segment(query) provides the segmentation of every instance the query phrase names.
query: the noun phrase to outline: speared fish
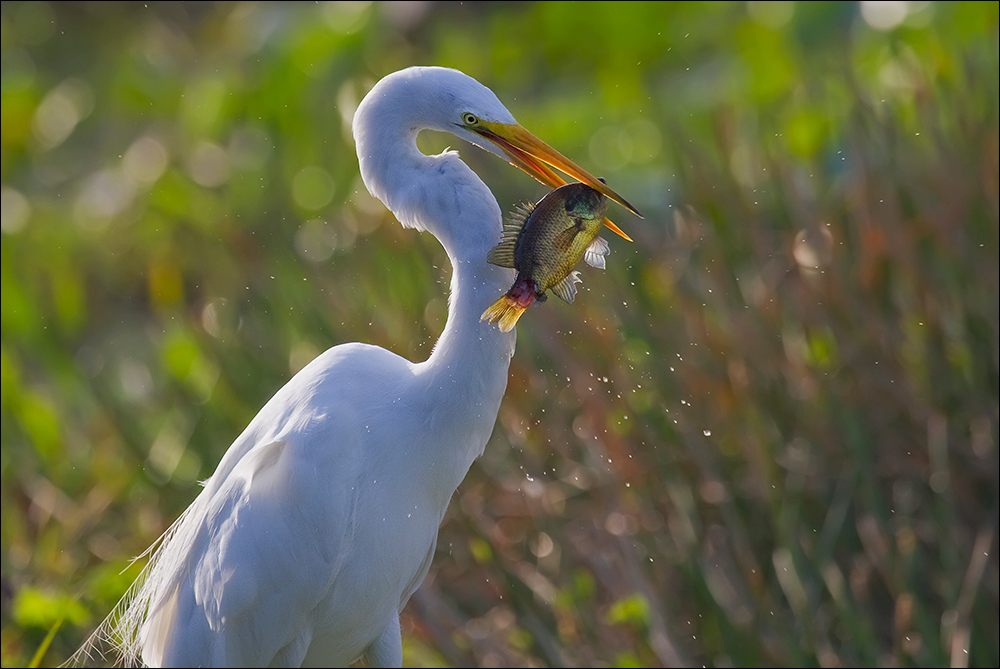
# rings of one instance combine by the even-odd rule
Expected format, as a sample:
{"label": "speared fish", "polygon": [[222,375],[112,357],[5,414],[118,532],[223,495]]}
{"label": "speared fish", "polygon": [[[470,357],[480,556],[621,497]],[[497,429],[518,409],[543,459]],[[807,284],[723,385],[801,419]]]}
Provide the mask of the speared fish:
{"label": "speared fish", "polygon": [[499,324],[500,331],[509,332],[531,302],[546,300],[545,291],[549,289],[567,303],[572,303],[576,293],[576,283],[580,283],[579,272],[572,270],[582,258],[590,266],[603,269],[610,249],[608,243],[597,235],[606,218],[607,197],[583,183],[570,183],[554,189],[534,205],[526,204],[518,206],[504,222],[502,241],[487,254],[487,261],[493,264],[518,270],[513,286],[481,314],[481,320]]}

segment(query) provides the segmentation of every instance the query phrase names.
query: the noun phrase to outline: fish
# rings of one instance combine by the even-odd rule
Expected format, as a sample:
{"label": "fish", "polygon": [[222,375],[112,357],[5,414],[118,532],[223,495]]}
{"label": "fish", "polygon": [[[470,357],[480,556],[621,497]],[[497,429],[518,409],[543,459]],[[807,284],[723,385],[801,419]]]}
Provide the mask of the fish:
{"label": "fish", "polygon": [[487,253],[487,261],[493,265],[517,269],[515,282],[508,291],[483,312],[480,320],[498,324],[499,330],[509,332],[530,304],[535,301],[545,301],[547,289],[568,303],[574,302],[577,284],[582,282],[574,268],[581,259],[593,267],[605,269],[605,256],[611,251],[607,241],[596,235],[604,223],[608,202],[607,196],[582,183],[571,183],[552,190],[534,205],[524,204],[517,206],[504,222],[501,242]]}

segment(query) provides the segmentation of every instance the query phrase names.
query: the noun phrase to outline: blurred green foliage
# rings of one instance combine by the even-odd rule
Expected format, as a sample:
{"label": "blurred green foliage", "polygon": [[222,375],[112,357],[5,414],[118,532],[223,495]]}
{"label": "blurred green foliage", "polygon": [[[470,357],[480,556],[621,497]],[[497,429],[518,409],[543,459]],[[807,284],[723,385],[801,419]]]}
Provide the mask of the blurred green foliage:
{"label": "blurred green foliage", "polygon": [[[583,292],[573,306],[550,301],[525,315],[496,432],[446,515],[432,572],[403,615],[406,661],[414,665],[637,666],[672,664],[998,666],[998,450],[1000,243],[998,225],[998,3],[105,3],[3,2],[2,9],[2,243],[0,423],[2,427],[2,664],[25,664],[60,622],[43,664],[63,661],[111,609],[140,567],[123,569],[183,511],[236,435],[277,388],[323,348],[349,340],[372,342],[415,360],[428,356],[446,315],[449,262],[433,238],[403,230],[361,184],[349,128],[354,107],[378,77],[414,63],[456,66],[491,87],[526,127],[613,185],[647,216],[614,215],[636,243],[613,240],[607,272],[584,271]],[[506,208],[543,195],[540,185],[475,148],[457,146]],[[454,144],[454,137],[420,137],[428,152]]]}

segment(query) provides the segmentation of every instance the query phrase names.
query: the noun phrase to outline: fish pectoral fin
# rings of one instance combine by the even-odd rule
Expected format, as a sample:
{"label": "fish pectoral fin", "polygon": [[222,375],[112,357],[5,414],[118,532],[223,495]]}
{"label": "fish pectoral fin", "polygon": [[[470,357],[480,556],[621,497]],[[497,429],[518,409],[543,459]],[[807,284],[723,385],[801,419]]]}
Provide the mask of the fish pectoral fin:
{"label": "fish pectoral fin", "polygon": [[582,230],[581,226],[577,225],[573,225],[559,232],[553,239],[553,246],[559,253],[567,253],[570,249],[576,237]]}
{"label": "fish pectoral fin", "polygon": [[595,237],[584,253],[584,259],[587,264],[598,269],[605,269],[605,257],[610,253],[610,247],[607,241],[600,237]]}
{"label": "fish pectoral fin", "polygon": [[554,294],[564,301],[571,304],[574,301],[577,290],[575,284],[582,282],[577,271],[572,271],[560,281],[552,286],[551,289]]}

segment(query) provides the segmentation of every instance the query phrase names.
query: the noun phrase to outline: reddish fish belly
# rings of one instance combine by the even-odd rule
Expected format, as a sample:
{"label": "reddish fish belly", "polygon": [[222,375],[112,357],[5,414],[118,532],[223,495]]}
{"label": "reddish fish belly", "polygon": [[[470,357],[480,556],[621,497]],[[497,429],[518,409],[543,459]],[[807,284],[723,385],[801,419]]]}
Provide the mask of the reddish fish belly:
{"label": "reddish fish belly", "polygon": [[487,320],[491,323],[498,323],[501,332],[508,332],[514,327],[520,316],[532,302],[537,301],[541,302],[546,300],[546,294],[540,291],[538,283],[531,279],[521,279],[515,281],[511,289],[484,311],[480,320]]}
{"label": "reddish fish belly", "polygon": [[538,296],[538,285],[533,279],[524,279],[515,283],[507,293],[506,296],[515,301],[518,307],[523,310],[527,308]]}

